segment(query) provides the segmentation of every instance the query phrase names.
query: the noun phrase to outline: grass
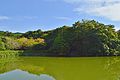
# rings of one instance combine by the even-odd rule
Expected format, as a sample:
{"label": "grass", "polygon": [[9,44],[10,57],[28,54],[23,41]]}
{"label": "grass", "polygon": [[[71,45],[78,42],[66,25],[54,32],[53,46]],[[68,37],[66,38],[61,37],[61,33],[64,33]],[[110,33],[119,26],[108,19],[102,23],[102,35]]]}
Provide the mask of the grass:
{"label": "grass", "polygon": [[50,55],[50,53],[46,50],[3,50],[5,51],[0,51],[0,57],[6,58],[4,57],[10,57],[23,56],[43,56]]}
{"label": "grass", "polygon": [[18,51],[12,50],[6,50],[4,51],[0,51],[0,57],[15,57],[20,55],[24,52],[22,51],[16,50]]}

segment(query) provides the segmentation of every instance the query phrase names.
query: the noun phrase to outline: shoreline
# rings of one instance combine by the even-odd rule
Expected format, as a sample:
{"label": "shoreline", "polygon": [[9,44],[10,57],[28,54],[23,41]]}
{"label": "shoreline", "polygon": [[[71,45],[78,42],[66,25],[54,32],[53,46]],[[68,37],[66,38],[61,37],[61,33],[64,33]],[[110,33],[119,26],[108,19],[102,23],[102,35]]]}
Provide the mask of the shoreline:
{"label": "shoreline", "polygon": [[56,53],[52,53],[51,51],[51,53],[46,50],[40,51],[42,50],[33,51],[35,50],[7,50],[3,51],[0,51],[0,57],[7,57],[11,56],[9,57],[22,56],[26,56],[30,57],[28,56],[32,57],[30,56],[37,57],[111,57],[120,56],[120,55],[60,55]]}

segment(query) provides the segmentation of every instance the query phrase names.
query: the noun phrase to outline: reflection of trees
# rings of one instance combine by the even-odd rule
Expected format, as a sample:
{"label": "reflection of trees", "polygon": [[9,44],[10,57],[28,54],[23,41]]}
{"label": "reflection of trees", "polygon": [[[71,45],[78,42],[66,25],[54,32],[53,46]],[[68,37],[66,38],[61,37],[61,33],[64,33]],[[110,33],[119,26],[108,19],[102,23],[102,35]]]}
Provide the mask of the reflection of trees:
{"label": "reflection of trees", "polygon": [[0,73],[2,73],[8,71],[13,70],[15,66],[15,62],[17,61],[17,56],[16,58],[14,57],[9,57],[5,58],[0,58]]}
{"label": "reflection of trees", "polygon": [[115,80],[119,80],[120,78],[120,57],[111,57],[107,58],[107,60],[105,66],[105,70],[108,72],[109,76],[110,77],[111,77]]}
{"label": "reflection of trees", "polygon": [[27,63],[26,63],[18,57],[14,58],[16,57],[13,58],[9,57],[11,58],[8,57],[6,58],[1,58],[0,61],[0,73],[8,72],[9,71],[17,69],[20,69],[24,71],[29,71],[27,72],[37,74],[44,73],[45,71],[44,67],[42,67],[34,65]]}

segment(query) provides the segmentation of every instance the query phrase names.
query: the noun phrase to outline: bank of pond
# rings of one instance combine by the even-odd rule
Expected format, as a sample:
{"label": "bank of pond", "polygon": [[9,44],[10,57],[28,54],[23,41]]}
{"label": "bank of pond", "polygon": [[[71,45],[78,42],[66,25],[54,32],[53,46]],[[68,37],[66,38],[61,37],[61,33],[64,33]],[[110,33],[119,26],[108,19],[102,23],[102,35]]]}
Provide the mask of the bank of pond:
{"label": "bank of pond", "polygon": [[52,52],[45,50],[47,51],[43,50],[42,51],[40,50],[35,50],[37,51],[33,50],[8,50],[4,51],[0,51],[0,57],[11,57],[24,56],[35,56],[48,57],[102,57],[115,56],[120,56],[119,54],[117,55],[103,55],[105,54],[101,55],[102,54],[98,55],[94,54],[95,55],[91,54],[86,55],[80,54],[79,54],[71,53],[73,54],[69,53],[71,54],[57,53],[50,53]]}

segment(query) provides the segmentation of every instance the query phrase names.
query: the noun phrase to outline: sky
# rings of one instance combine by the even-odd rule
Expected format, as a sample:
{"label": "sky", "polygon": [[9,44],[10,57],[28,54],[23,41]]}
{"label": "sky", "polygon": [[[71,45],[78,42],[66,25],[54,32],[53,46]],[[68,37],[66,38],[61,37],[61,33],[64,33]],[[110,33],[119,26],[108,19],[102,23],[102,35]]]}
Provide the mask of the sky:
{"label": "sky", "polygon": [[44,30],[44,31],[54,29],[61,26],[66,25],[71,26],[74,22],[79,21],[80,21],[83,19],[89,20],[93,20],[93,19],[99,22],[106,24],[110,24],[115,25],[116,30],[120,29],[120,0],[0,0],[0,31],[7,31],[18,32],[22,32],[31,31],[39,29]]}

